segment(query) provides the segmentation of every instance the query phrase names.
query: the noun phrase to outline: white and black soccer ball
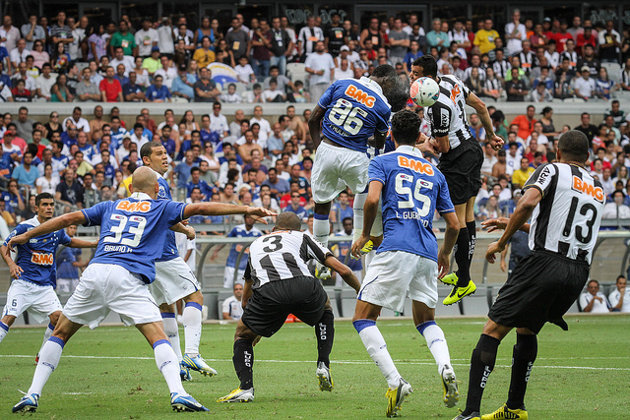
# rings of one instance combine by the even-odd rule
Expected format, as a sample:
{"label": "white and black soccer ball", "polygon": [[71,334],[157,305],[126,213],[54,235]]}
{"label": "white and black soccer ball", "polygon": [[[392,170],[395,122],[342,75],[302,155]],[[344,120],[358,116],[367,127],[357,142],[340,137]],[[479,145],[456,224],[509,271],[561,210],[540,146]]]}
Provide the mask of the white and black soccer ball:
{"label": "white and black soccer ball", "polygon": [[427,77],[421,77],[412,83],[410,89],[410,96],[417,106],[428,107],[433,105],[437,100],[439,96],[439,85],[434,80]]}

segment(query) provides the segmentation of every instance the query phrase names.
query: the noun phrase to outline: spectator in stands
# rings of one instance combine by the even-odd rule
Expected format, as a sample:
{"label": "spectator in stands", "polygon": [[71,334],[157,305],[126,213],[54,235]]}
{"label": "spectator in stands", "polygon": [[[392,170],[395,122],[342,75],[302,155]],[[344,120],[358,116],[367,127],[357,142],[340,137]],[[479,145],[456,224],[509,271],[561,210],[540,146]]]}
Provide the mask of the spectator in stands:
{"label": "spectator in stands", "polygon": [[220,92],[217,88],[215,83],[211,79],[211,71],[206,68],[201,68],[199,72],[200,79],[194,84],[195,96],[195,102],[216,102]]}
{"label": "spectator in stands", "polygon": [[[605,204],[604,209],[602,214],[602,218],[607,219],[626,219],[630,218],[630,209],[627,205],[623,204],[625,200],[625,193],[621,190],[615,190],[612,194],[613,201]],[[610,174],[610,170],[607,169],[603,171],[608,171]]]}
{"label": "spectator in stands", "polygon": [[129,26],[127,22],[122,19],[119,24],[119,30],[112,35],[109,41],[109,50],[110,56],[115,56],[114,52],[116,47],[122,47],[125,56],[138,56],[138,48],[136,44],[134,35],[129,31]]}
{"label": "spectator in stands", "polygon": [[1,208],[1,213],[8,226],[14,226],[19,223],[18,218],[26,209],[26,205],[25,200],[19,188],[17,180],[11,179],[8,183],[7,191],[1,192],[1,199],[4,204]]}
{"label": "spectator in stands", "polygon": [[242,21],[236,17],[233,17],[231,25],[231,30],[227,34],[225,38],[229,48],[232,52],[235,61],[239,61],[240,58],[247,55],[248,50],[249,36],[248,32],[244,29],[242,25]]}
{"label": "spectator in stands", "polygon": [[525,183],[529,178],[534,171],[534,168],[529,165],[529,161],[526,157],[522,157],[519,169],[515,170],[512,175],[512,183],[515,188],[522,188],[525,184]]}
{"label": "spectator in stands", "polygon": [[26,151],[23,156],[22,160],[22,164],[18,166],[14,169],[12,174],[12,178],[17,180],[19,185],[25,185],[29,187],[35,187],[35,182],[37,179],[39,174],[37,168],[32,165],[33,155],[28,151]]}
{"label": "spectator in stands", "polygon": [[599,70],[601,66],[599,61],[595,55],[595,51],[594,47],[588,44],[584,48],[584,52],[582,57],[580,61],[578,61],[577,66],[579,69],[583,69],[584,67],[588,67],[589,71],[589,75],[592,77],[597,77]]}
{"label": "spectator in stands", "polygon": [[630,312],[630,289],[627,288],[627,281],[625,277],[620,275],[616,281],[616,288],[610,293],[608,298],[611,306],[611,311],[616,312],[621,312],[626,313]]}
{"label": "spectator in stands", "polygon": [[487,17],[484,21],[482,29],[481,29],[475,33],[475,38],[473,42],[474,45],[479,47],[480,54],[488,53],[496,48],[496,44],[495,43],[499,36],[498,32],[493,29],[493,20]]}
{"label": "spectator in stands", "polygon": [[614,20],[607,20],[606,23],[605,29],[598,33],[599,52],[600,60],[603,62],[617,63],[619,55],[618,55],[621,44],[621,38],[618,32],[614,28]]}
{"label": "spectator in stands", "polygon": [[106,70],[106,77],[101,81],[99,85],[99,89],[101,92],[101,100],[104,102],[123,102],[122,87],[119,81],[114,78],[114,67],[108,66]]}
{"label": "spectator in stands", "polygon": [[592,313],[606,313],[610,312],[610,306],[606,297],[603,293],[600,292],[600,283],[596,280],[592,279],[587,284],[587,291],[581,294],[579,302],[583,312]]}
{"label": "spectator in stands", "polygon": [[526,107],[526,114],[517,116],[512,120],[511,125],[517,125],[518,129],[517,136],[522,139],[527,139],[531,134],[534,129],[534,125],[537,120],[534,118],[535,114],[535,108],[532,104]]}
{"label": "spectator in stands", "polygon": [[601,67],[599,71],[598,76],[595,82],[596,89],[595,92],[597,96],[601,99],[606,100],[610,100],[614,92],[620,89],[620,85],[610,80],[607,69],[605,67]]}
{"label": "spectator in stands", "polygon": [[22,35],[26,41],[26,48],[30,50],[33,49],[34,42],[41,41],[45,42],[46,38],[46,33],[42,27],[42,26],[37,24],[37,14],[29,14],[28,22],[23,24],[20,29]]}
{"label": "spectator in stands", "polygon": [[507,101],[512,102],[520,102],[524,101],[525,96],[529,95],[529,91],[527,88],[527,84],[524,77],[520,75],[518,68],[512,68],[510,71],[511,78],[506,83],[505,89],[507,94]]}
{"label": "spectator in stands", "polygon": [[65,206],[66,211],[71,211],[74,209],[83,209],[83,188],[77,180],[75,171],[69,166],[64,172],[63,177],[63,181],[57,186],[55,200],[59,203]]}
{"label": "spectator in stands", "polygon": [[210,38],[206,36],[204,36],[201,43],[201,47],[195,50],[192,58],[198,63],[200,67],[206,67],[211,63],[215,61],[215,54],[212,49],[212,44]]}
{"label": "spectator in stands", "polygon": [[594,80],[590,76],[590,70],[588,66],[581,66],[581,73],[580,77],[576,78],[574,85],[575,95],[579,98],[583,99],[585,102],[594,97],[596,92],[596,85]]}
{"label": "spectator in stands", "polygon": [[315,48],[315,52],[307,57],[305,64],[305,71],[310,74],[310,94],[313,101],[319,100],[334,78],[334,63],[330,54],[325,52],[325,44],[321,41],[317,41]]}
{"label": "spectator in stands", "polygon": [[145,94],[145,100],[148,102],[170,102],[171,98],[171,94],[168,88],[163,85],[163,78],[161,75],[157,75],[153,78],[154,84],[150,85]]}
{"label": "spectator in stands", "polygon": [[241,299],[243,294],[243,285],[238,283],[233,285],[233,295],[223,301],[222,306],[222,318],[225,320],[239,320],[241,317],[243,312],[243,308],[241,303]]}

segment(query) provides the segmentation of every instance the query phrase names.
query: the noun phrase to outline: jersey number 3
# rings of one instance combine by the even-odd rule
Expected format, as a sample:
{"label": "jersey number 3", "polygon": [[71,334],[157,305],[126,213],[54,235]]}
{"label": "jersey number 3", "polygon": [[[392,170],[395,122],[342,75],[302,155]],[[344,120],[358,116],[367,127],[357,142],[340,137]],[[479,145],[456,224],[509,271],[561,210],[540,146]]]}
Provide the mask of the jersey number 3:
{"label": "jersey number 3", "polygon": [[[143,235],[146,224],[146,219],[141,216],[132,216],[128,218],[126,216],[119,214],[111,214],[111,220],[115,220],[119,222],[119,224],[110,228],[111,232],[115,234],[113,237],[109,236],[104,238],[102,242],[111,243],[119,243],[134,248],[138,246]],[[122,237],[128,222],[136,223],[136,226],[129,225],[126,232],[135,235],[131,238],[124,238]]]}
{"label": "jersey number 3", "polygon": [[359,107],[353,107],[352,102],[340,97],[331,110],[328,117],[331,122],[342,128],[351,135],[357,135],[363,126],[363,120],[357,117],[358,114],[364,118],[368,116],[368,112]]}

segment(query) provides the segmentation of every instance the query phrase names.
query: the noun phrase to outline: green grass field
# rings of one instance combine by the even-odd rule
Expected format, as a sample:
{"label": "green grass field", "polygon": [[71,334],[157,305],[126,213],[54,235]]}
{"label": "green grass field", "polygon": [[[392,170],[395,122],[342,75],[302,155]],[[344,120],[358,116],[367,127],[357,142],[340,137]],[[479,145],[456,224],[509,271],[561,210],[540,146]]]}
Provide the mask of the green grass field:
{"label": "green grass field", "polygon": [[[332,393],[320,393],[315,376],[316,341],[313,330],[304,324],[287,324],[276,336],[262,341],[255,348],[254,378],[257,399],[251,404],[219,404],[214,401],[238,385],[231,361],[233,325],[205,325],[202,340],[202,354],[220,374],[210,379],[195,373],[191,382],[185,384],[187,391],[208,407],[214,417],[233,419],[305,419],[316,418],[371,419],[384,418],[386,384],[379,371],[369,358],[350,322],[337,322],[331,366],[336,387]],[[548,324],[539,335],[539,352],[525,400],[531,419],[622,419],[630,416],[630,316],[582,316],[566,318],[571,329],[567,332]],[[178,414],[170,411],[167,387],[155,365],[151,348],[134,328],[103,327],[92,331],[86,328],[80,331],[65,348],[60,365],[49,381],[40,400],[37,417],[61,419],[109,418],[132,419],[165,418],[171,416],[202,416],[208,413]],[[402,407],[401,416],[408,419],[429,418],[449,419],[458,414],[457,409],[446,409],[441,402],[441,385],[435,365],[424,340],[413,327],[411,320],[380,321],[379,325],[401,374],[413,385],[414,392]],[[40,347],[43,328],[13,328],[0,346],[0,418],[9,418],[11,407],[29,386],[34,369],[34,355]],[[463,408],[467,387],[469,358],[483,325],[483,319],[463,318],[438,321],[445,332],[460,385],[461,400],[459,406]],[[506,400],[512,351],[515,337],[512,333],[500,347],[496,366],[484,395],[482,411],[491,412]]]}

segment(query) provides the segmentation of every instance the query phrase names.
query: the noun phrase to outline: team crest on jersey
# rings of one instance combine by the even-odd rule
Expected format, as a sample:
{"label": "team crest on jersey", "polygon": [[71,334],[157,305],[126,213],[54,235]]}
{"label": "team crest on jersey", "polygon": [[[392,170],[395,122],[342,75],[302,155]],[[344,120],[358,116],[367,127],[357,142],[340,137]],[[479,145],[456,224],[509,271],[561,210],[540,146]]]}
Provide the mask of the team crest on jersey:
{"label": "team crest on jersey", "polygon": [[54,255],[51,253],[43,253],[33,252],[31,256],[31,262],[35,264],[42,265],[52,265],[54,262]]}
{"label": "team crest on jersey", "polygon": [[370,95],[362,90],[353,85],[349,85],[345,91],[345,95],[349,96],[357,101],[370,108],[374,106],[376,99],[375,97]]}
{"label": "team crest on jersey", "polygon": [[583,193],[592,197],[599,202],[602,203],[604,202],[604,193],[602,188],[589,183],[583,180],[576,176],[573,176],[572,189],[578,192]]}
{"label": "team crest on jersey", "polygon": [[120,202],[116,205],[116,209],[131,212],[138,212],[145,213],[151,210],[151,203],[147,201],[130,202],[130,201],[125,200]]}
{"label": "team crest on jersey", "polygon": [[403,156],[398,156],[398,162],[399,166],[410,169],[416,172],[424,174],[431,176],[435,174],[432,167],[429,163],[424,163],[420,161]]}

